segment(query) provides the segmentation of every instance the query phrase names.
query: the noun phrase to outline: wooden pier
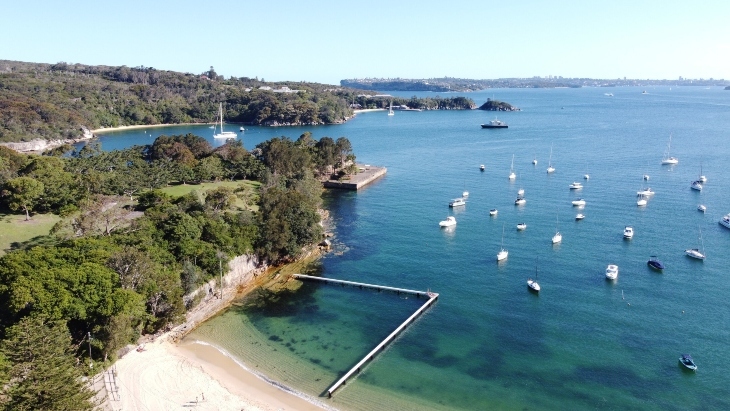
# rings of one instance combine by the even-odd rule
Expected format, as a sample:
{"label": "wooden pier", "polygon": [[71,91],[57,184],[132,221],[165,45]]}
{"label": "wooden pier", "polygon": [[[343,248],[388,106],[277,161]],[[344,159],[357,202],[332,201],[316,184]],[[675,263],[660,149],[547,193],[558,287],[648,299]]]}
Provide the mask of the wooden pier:
{"label": "wooden pier", "polygon": [[395,292],[398,294],[402,293],[413,294],[419,297],[424,296],[428,297],[427,301],[407,319],[401,324],[343,376],[326,391],[329,397],[342,385],[346,384],[347,380],[355,374],[360,372],[363,366],[382,350],[388,344],[395,339],[397,335],[401,332],[429,307],[434,303],[440,294],[427,291],[421,291],[355,282],[343,280],[339,280],[298,274],[294,274],[294,278],[305,280],[312,280],[344,285],[348,285],[360,288],[366,288],[378,290],[383,290]]}

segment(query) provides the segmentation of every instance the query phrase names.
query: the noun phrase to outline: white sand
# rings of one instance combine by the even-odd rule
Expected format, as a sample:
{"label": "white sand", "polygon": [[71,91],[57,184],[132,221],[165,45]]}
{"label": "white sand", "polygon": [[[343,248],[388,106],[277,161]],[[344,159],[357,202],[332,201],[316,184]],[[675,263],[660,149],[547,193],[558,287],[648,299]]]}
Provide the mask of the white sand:
{"label": "white sand", "polygon": [[196,344],[185,347],[177,346],[161,336],[156,342],[146,344],[143,352],[131,351],[116,363],[119,401],[109,400],[110,408],[114,410],[133,411],[140,410],[185,410],[183,409],[268,411],[291,410],[321,411],[322,409],[305,400],[271,385],[239,366],[214,348]]}

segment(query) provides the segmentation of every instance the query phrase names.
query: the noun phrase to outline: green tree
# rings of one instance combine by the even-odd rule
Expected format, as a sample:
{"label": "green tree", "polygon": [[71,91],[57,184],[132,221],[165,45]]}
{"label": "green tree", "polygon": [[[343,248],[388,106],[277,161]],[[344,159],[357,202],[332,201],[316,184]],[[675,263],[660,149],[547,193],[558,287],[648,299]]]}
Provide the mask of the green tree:
{"label": "green tree", "polygon": [[27,317],[7,330],[7,336],[0,348],[10,363],[10,379],[3,382],[3,390],[6,397],[2,405],[4,410],[25,411],[37,410],[60,411],[77,411],[92,410],[96,407],[92,400],[94,394],[82,380],[82,372],[75,364],[71,346],[71,338],[64,321],[50,321],[40,317]]}
{"label": "green tree", "polygon": [[8,206],[12,211],[23,210],[26,215],[26,221],[30,220],[30,212],[36,205],[40,201],[44,191],[44,184],[34,178],[25,176],[13,179],[5,183],[5,189],[2,195],[8,197]]}

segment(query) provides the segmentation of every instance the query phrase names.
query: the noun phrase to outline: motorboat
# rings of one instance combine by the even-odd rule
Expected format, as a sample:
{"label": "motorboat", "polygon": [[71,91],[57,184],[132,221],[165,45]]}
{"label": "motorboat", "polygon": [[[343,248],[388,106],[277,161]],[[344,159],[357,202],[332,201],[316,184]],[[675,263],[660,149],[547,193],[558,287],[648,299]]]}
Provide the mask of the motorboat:
{"label": "motorboat", "polygon": [[526,229],[527,228],[527,224],[525,223],[518,223],[516,227],[518,231],[522,231]]}
{"label": "motorboat", "polygon": [[242,132],[246,131],[245,130],[243,126],[241,126],[240,128],[239,126],[239,131]]}
{"label": "motorboat", "polygon": [[662,165],[674,165],[678,164],[678,159],[675,157],[670,156],[671,139],[672,137],[670,133],[670,136],[666,151],[665,152],[663,158],[661,162]]}
{"label": "motorboat", "polygon": [[634,234],[634,232],[633,227],[629,226],[626,226],[623,233],[623,237],[626,239],[630,239],[633,238]]}
{"label": "motorboat", "polygon": [[522,205],[526,204],[526,199],[522,197],[518,197],[515,201],[514,204],[517,205]]}
{"label": "motorboat", "polygon": [[613,264],[609,264],[606,269],[605,275],[608,280],[616,280],[618,276],[619,270],[618,266]]}
{"label": "motorboat", "polygon": [[682,354],[680,358],[679,359],[680,364],[686,368],[693,371],[696,371],[698,367],[697,367],[692,358],[689,354]]}
{"label": "motorboat", "polygon": [[582,177],[586,180],[589,180],[590,179],[590,175],[588,174],[586,174]]}
{"label": "motorboat", "polygon": [[650,188],[648,187],[645,189],[643,189],[639,191],[637,191],[637,195],[647,197],[652,196],[656,193]]}
{"label": "motorboat", "polygon": [[647,197],[643,195],[639,195],[638,198],[637,202],[637,206],[641,207],[642,206],[646,206],[647,204]]}
{"label": "motorboat", "polygon": [[455,217],[451,216],[449,216],[444,220],[439,222],[439,226],[442,227],[449,227],[454,226],[456,225],[456,221]]}
{"label": "motorboat", "polygon": [[461,198],[456,198],[450,201],[449,203],[449,207],[452,207],[465,206],[466,202],[464,198],[463,197]]}
{"label": "motorboat", "polygon": [[534,158],[532,162],[533,165],[537,165],[538,162],[536,158]]}
{"label": "motorboat", "polygon": [[724,216],[723,217],[719,222],[719,224],[725,227],[730,229],[730,214],[728,214]]}
{"label": "motorboat", "polygon": [[520,188],[517,193],[518,197],[523,197],[525,192],[524,189]]}
{"label": "motorboat", "polygon": [[485,166],[486,165],[482,164],[480,166],[480,171],[484,171],[485,170]]}
{"label": "motorboat", "polygon": [[215,133],[215,125],[214,128],[214,133],[213,137],[217,139],[228,139],[237,138],[237,134],[233,132],[229,131],[224,131],[223,128],[223,116],[222,103],[220,103],[219,108],[220,133],[216,134]]}
{"label": "motorboat", "polygon": [[579,213],[575,216],[575,220],[579,221],[580,220],[584,219],[585,218],[584,214],[580,213]]}
{"label": "motorboat", "polygon": [[702,204],[701,204],[697,206],[697,210],[704,213],[705,211],[706,213],[706,206]]}
{"label": "motorboat", "polygon": [[462,196],[462,198],[468,198],[469,196],[469,192],[467,191],[463,191]]}
{"label": "motorboat", "polygon": [[605,96],[611,96],[612,98],[613,94],[614,93],[604,93]]}
{"label": "motorboat", "polygon": [[481,127],[485,129],[500,128],[508,128],[508,125],[504,122],[500,120],[495,119],[486,124],[481,124]]}
{"label": "motorboat", "polygon": [[503,246],[504,238],[504,226],[503,224],[503,228],[502,241],[501,248],[497,255],[497,261],[501,261],[507,259],[508,255],[508,250],[505,250]]}
{"label": "motorboat", "polygon": [[498,210],[496,209],[491,209],[489,212],[490,216],[494,216],[498,214]]}
{"label": "motorboat", "polygon": [[583,187],[583,185],[581,183],[577,182],[573,182],[573,183],[569,185],[569,189],[574,190],[582,189]]}
{"label": "motorboat", "polygon": [[643,177],[644,180],[647,181],[650,179],[650,176],[646,174],[644,174]]}
{"label": "motorboat", "polygon": [[651,256],[649,260],[647,261],[647,265],[652,268],[660,271],[664,269],[665,267],[657,258],[656,256]]}
{"label": "motorboat", "polygon": [[698,191],[702,191],[703,187],[701,182],[698,180],[696,180],[691,183],[691,189]]}
{"label": "motorboat", "polygon": [[584,199],[580,198],[579,199],[573,200],[572,203],[573,206],[584,206],[586,205],[586,201]]}

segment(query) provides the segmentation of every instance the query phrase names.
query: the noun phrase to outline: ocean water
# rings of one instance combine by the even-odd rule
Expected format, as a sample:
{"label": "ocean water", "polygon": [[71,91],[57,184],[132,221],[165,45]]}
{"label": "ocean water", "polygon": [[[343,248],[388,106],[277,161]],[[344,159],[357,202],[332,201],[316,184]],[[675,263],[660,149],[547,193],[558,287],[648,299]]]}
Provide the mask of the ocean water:
{"label": "ocean water", "polygon": [[[730,232],[716,222],[730,211],[730,92],[717,88],[664,87],[630,88],[504,89],[466,94],[480,104],[489,96],[518,106],[524,111],[496,114],[511,126],[505,130],[483,130],[479,126],[495,114],[476,111],[398,112],[390,118],[384,112],[362,113],[344,125],[300,128],[251,128],[241,135],[247,148],[274,136],[296,137],[311,130],[316,138],[348,136],[360,162],[388,167],[388,175],[360,192],[327,192],[324,201],[332,216],[335,250],[320,261],[317,271],[327,277],[439,292],[440,300],[330,399],[323,396],[327,388],[424,302],[414,297],[306,282],[298,292],[272,299],[256,294],[204,324],[186,339],[213,344],[256,371],[326,405],[343,410],[394,410],[417,409],[454,410],[508,409],[551,410],[585,409],[648,410],[730,409],[730,356],[725,354],[730,335],[730,289],[727,266]],[[112,133],[101,139],[104,149],[138,144],[155,135],[185,132],[213,133],[201,125]],[[647,185],[657,192],[645,208],[636,207],[636,192]],[[694,373],[684,371],[677,362],[681,353],[691,353],[700,368]],[[671,154],[679,158],[677,167],[659,165],[671,134]],[[542,290],[539,295],[528,292],[525,281],[537,271]],[[686,257],[683,250],[702,246],[708,258],[703,262]],[[466,207],[449,210],[448,200],[470,191]],[[604,280],[606,264],[617,264],[621,271],[615,283]],[[654,254],[668,267],[661,273],[650,270],[645,262]],[[709,178],[702,193],[689,188],[701,171]],[[453,214],[458,222],[454,230],[439,229],[438,222]],[[509,259],[497,264],[503,229]],[[513,206],[519,188],[524,188],[527,205]],[[621,238],[626,224],[635,227],[632,241]],[[563,243],[554,246],[549,242],[557,228],[563,235]],[[588,203],[581,211],[570,204],[576,196]],[[583,182],[583,191],[567,189],[571,181]],[[513,155],[516,181],[507,180]],[[555,174],[546,174],[551,149]],[[527,229],[518,233],[515,225],[525,221]],[[696,210],[698,203],[708,206],[705,214]],[[586,215],[583,221],[573,220],[578,211]],[[494,218],[487,213],[493,207],[500,211]]]}

